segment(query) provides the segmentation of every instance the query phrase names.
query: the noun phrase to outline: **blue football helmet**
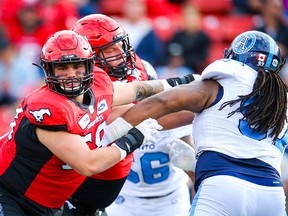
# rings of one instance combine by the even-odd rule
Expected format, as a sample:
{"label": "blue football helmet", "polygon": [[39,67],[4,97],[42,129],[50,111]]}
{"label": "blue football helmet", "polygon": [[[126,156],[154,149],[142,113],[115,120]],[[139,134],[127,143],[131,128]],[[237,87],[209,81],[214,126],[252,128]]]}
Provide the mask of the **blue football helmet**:
{"label": "blue football helmet", "polygon": [[281,53],[280,49],[274,40],[270,36],[265,33],[258,31],[247,31],[239,35],[233,40],[229,49],[224,49],[224,58],[236,60],[245,64],[257,71],[260,67],[266,71],[274,72],[278,72],[282,67],[285,62],[281,58]]}

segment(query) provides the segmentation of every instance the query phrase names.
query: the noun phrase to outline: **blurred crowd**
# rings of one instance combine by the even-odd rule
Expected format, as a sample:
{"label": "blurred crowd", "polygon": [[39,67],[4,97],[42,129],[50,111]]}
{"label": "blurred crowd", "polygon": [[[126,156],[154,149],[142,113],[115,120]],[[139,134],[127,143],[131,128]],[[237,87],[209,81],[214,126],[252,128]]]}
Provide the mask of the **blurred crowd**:
{"label": "blurred crowd", "polygon": [[69,29],[79,18],[92,13],[103,13],[116,19],[126,30],[130,37],[130,41],[141,58],[151,63],[155,68],[160,78],[175,76],[190,73],[200,73],[205,66],[213,61],[222,57],[222,50],[228,47],[234,37],[244,30],[257,29],[265,32],[272,36],[279,44],[283,52],[283,56],[287,55],[288,46],[287,11],[286,1],[278,0],[221,0],[217,1],[211,0],[204,1],[198,0],[40,0],[2,0],[0,4],[0,39],[0,107],[13,104],[37,86],[42,83],[43,74],[40,68],[33,66],[32,62],[37,64],[42,45],[54,32],[65,29]]}
{"label": "blurred crowd", "polygon": [[[155,68],[159,78],[164,78],[184,75],[190,73],[196,73],[201,74],[202,69],[213,61],[222,57],[222,51],[228,47],[234,37],[240,33],[253,28],[267,33],[275,39],[281,48],[285,59],[288,54],[288,1],[283,0],[163,0],[1,0],[0,5],[0,118],[1,123],[0,135],[9,130],[9,123],[14,114],[14,105],[21,101],[24,96],[43,83],[44,74],[41,69],[31,63],[39,64],[39,55],[44,42],[56,31],[68,29],[80,18],[86,15],[94,13],[103,13],[116,19],[124,28],[130,36],[130,41],[141,58],[151,63]],[[282,71],[283,78],[288,81],[287,66]]]}

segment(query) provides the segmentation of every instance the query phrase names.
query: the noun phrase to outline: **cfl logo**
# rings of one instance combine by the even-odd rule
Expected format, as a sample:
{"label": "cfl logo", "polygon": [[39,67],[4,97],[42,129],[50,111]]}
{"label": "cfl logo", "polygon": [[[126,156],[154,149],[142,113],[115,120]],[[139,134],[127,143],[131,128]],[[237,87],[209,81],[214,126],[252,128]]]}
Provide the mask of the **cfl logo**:
{"label": "cfl logo", "polygon": [[273,59],[272,64],[273,67],[277,67],[279,62],[278,61],[277,59]]}

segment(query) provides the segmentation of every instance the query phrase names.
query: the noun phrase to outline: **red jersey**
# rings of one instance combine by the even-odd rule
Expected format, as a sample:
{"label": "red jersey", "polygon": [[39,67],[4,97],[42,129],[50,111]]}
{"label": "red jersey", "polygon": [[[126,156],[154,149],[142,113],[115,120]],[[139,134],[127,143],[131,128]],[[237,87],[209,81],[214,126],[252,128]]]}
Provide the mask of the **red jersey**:
{"label": "red jersey", "polygon": [[[104,208],[110,205],[115,200],[119,193],[126,179],[130,172],[130,170],[133,160],[133,153],[132,153],[112,167],[100,173],[86,179],[81,185],[75,192],[69,200],[69,202],[77,208],[83,209],[83,208],[87,210],[87,214],[94,211],[98,208]],[[111,81],[131,82],[136,81],[147,80],[156,77],[156,73],[153,67],[149,63],[142,60],[137,56],[136,67],[129,76],[127,76],[121,80],[115,79],[114,77],[110,77]]]}
{"label": "red jersey", "polygon": [[36,133],[36,128],[40,127],[47,130],[58,131],[67,131],[74,134],[78,134],[82,136],[91,149],[97,148],[95,144],[100,144],[101,135],[106,125],[105,121],[110,113],[113,97],[113,84],[105,72],[100,70],[95,73],[96,78],[94,84],[90,90],[85,93],[86,104],[81,104],[73,100],[53,92],[45,86],[37,89],[25,98],[16,110],[15,120],[11,123],[12,129],[0,150],[0,186],[23,200],[22,206],[29,202],[30,207],[25,206],[24,209],[31,208],[31,203],[39,208],[35,203],[48,208],[60,208],[86,178],[73,170],[67,165],[53,154],[48,148],[39,142]]}
{"label": "red jersey", "polygon": [[[131,166],[133,161],[133,152],[121,161],[109,169],[106,170],[100,173],[93,176],[92,177],[97,179],[108,180],[114,180],[126,177],[129,175]],[[136,57],[136,68],[132,71],[130,75],[127,76],[121,80],[119,81],[130,82],[148,80],[149,77],[155,76],[154,73],[156,73],[153,68],[152,68],[152,66],[148,67],[145,67],[144,63],[145,64],[150,64],[142,60],[137,56]],[[116,81],[118,80],[114,77],[110,76],[111,81]],[[150,70],[150,71],[145,68],[149,68],[151,67],[153,71]]]}

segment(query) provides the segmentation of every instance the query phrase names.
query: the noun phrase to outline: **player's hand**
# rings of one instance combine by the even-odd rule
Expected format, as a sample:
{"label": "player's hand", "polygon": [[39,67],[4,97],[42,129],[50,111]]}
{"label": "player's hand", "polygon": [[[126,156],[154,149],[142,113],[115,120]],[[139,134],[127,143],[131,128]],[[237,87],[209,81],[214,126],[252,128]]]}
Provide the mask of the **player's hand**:
{"label": "player's hand", "polygon": [[183,141],[179,139],[174,139],[173,141],[166,146],[170,159],[170,160],[173,165],[186,171],[190,171],[194,172],[195,170],[195,151],[190,145]]}
{"label": "player's hand", "polygon": [[136,126],[129,130],[127,134],[120,138],[116,140],[114,144],[112,144],[112,146],[116,146],[119,150],[121,155],[120,156],[120,160],[121,160],[134,151],[142,145],[148,143],[155,143],[159,132],[162,128],[162,126],[158,124],[157,120],[153,119],[150,118],[145,120]]}
{"label": "player's hand", "polygon": [[104,132],[104,135],[101,141],[102,148],[103,147],[104,147],[111,143],[117,139],[128,133],[129,130],[133,128],[133,126],[128,122],[123,119],[124,118],[119,117],[118,118],[108,125]]}
{"label": "player's hand", "polygon": [[144,139],[142,143],[142,145],[148,143],[155,143],[159,133],[159,129],[160,131],[163,127],[162,126],[158,124],[157,120],[150,118],[145,120],[136,126],[137,129],[144,135]]}

